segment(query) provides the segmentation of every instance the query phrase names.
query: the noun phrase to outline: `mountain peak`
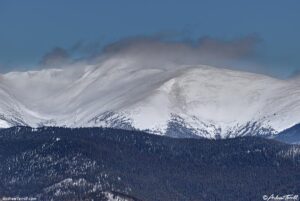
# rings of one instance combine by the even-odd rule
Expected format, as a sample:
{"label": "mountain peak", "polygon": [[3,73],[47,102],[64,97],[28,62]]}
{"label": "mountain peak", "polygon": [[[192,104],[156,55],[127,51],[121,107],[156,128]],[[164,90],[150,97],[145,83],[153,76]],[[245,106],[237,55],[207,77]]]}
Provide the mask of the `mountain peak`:
{"label": "mountain peak", "polygon": [[232,133],[248,134],[253,129],[257,131],[268,130],[273,134],[297,124],[300,118],[300,98],[299,83],[292,80],[281,80],[258,74],[231,70],[202,65],[176,65],[172,64],[161,66],[139,65],[138,59],[131,60],[127,58],[109,58],[97,64],[76,66],[63,69],[47,69],[39,71],[21,72],[10,73],[2,75],[0,86],[0,126],[5,127],[12,125],[27,125],[35,127],[46,125],[77,127],[111,126],[118,127],[126,126],[159,134],[166,134],[176,119],[176,125],[189,129],[193,134],[213,138],[219,135],[223,137],[237,135]]}

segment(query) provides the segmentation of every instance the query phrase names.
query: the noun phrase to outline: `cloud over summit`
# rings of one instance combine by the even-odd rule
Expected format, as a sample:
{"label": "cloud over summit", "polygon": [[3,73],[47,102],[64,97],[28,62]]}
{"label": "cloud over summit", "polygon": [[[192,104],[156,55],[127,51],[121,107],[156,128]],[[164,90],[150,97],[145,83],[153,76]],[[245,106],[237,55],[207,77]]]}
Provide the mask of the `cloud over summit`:
{"label": "cloud over summit", "polygon": [[195,41],[170,41],[158,38],[144,37],[140,37],[124,39],[107,46],[103,50],[103,54],[113,56],[118,55],[132,57],[138,59],[142,59],[146,61],[159,62],[172,62],[189,65],[193,64],[226,65],[230,63],[251,59],[256,55],[256,47],[262,39],[255,35],[250,35],[242,38],[231,40],[222,40],[209,37],[202,37]]}
{"label": "cloud over summit", "polygon": [[202,64],[220,67],[224,67],[242,70],[251,70],[242,66],[247,63],[255,61],[257,54],[257,47],[262,40],[256,35],[252,34],[244,37],[228,40],[217,39],[209,36],[199,38],[196,40],[171,40],[166,37],[155,35],[151,37],[132,37],[123,39],[102,47],[100,42],[93,42],[79,41],[69,48],[55,47],[41,58],[40,67],[44,68],[55,67],[53,68],[62,67],[65,65],[71,66],[77,62],[92,63],[103,61],[103,58],[110,58],[114,57],[123,58],[136,62],[144,68],[151,67],[164,66],[165,64],[188,65],[193,65]]}
{"label": "cloud over summit", "polygon": [[56,47],[51,50],[51,51],[46,53],[42,58],[40,62],[40,65],[43,67],[52,67],[62,65],[68,63],[70,60],[70,55],[66,49],[60,47]]}

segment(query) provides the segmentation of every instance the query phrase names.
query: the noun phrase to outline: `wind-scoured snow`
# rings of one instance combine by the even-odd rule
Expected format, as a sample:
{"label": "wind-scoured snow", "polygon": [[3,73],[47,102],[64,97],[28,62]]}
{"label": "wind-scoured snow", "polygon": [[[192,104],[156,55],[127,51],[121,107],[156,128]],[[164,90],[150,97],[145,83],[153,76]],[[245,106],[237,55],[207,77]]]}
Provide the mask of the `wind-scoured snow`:
{"label": "wind-scoured snow", "polygon": [[192,130],[197,135],[213,138],[218,135],[222,137],[229,136],[235,136],[237,130],[241,135],[248,132],[249,126],[253,129],[266,129],[275,134],[300,122],[300,79],[281,80],[264,75],[218,68],[202,65],[176,65],[172,64],[145,66],[138,59],[126,57],[116,56],[107,58],[96,64],[86,64],[70,66],[62,69],[46,69],[38,71],[18,72],[11,72],[0,76],[0,127],[9,127],[15,125],[28,125],[33,127],[46,126],[89,127],[99,126],[118,127],[129,126],[137,129],[150,131],[157,134],[166,134],[173,117],[180,117],[182,126]]}

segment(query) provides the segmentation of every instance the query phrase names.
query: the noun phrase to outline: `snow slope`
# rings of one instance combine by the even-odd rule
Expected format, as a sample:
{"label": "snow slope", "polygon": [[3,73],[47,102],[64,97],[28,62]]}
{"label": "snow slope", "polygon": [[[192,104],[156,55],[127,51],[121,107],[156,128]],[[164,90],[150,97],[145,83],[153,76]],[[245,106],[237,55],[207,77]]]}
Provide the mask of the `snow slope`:
{"label": "snow slope", "polygon": [[211,138],[220,137],[233,137],[237,135],[257,134],[275,134],[300,122],[300,79],[281,80],[270,77],[264,75],[218,68],[202,65],[176,65],[172,63],[161,65],[146,65],[138,59],[127,57],[115,56],[104,59],[96,64],[78,64],[61,69],[46,69],[38,71],[14,72],[0,75],[0,127],[7,127],[15,125],[28,125],[33,127],[46,126],[86,127],[99,126],[133,128],[150,131],[156,134],[174,134],[174,126],[186,129],[193,134]]}

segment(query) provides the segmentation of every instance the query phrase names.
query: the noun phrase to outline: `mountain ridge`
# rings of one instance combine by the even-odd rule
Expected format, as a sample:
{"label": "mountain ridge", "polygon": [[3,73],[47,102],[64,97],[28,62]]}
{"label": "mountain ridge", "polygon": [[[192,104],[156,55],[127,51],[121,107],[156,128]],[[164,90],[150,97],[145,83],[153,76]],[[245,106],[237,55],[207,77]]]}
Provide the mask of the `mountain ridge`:
{"label": "mountain ridge", "polygon": [[143,130],[156,134],[165,135],[177,135],[169,132],[170,126],[179,125],[191,131],[193,135],[210,138],[227,137],[234,137],[238,135],[247,135],[259,133],[265,135],[274,135],[298,123],[300,119],[300,83],[299,79],[282,80],[258,74],[218,68],[202,65],[181,65],[167,64],[163,66],[146,66],[136,58],[111,57],[96,64],[79,64],[61,69],[45,69],[40,71],[18,72],[7,73],[0,76],[0,127],[8,127],[18,125],[22,125],[34,127],[47,126],[86,127],[112,127]]}

